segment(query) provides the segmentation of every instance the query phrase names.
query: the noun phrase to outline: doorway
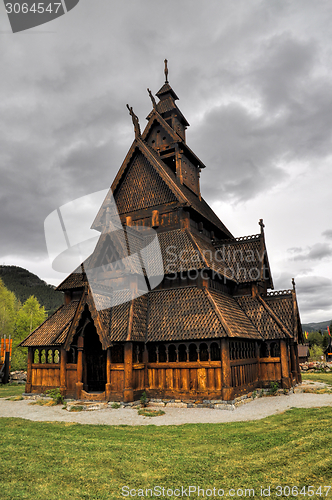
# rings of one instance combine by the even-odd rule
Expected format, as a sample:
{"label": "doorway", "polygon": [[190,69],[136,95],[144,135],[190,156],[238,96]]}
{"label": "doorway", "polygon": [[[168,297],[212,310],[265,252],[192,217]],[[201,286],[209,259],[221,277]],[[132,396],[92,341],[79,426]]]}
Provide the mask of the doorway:
{"label": "doorway", "polygon": [[102,345],[92,321],[86,326],[84,333],[84,342],[85,364],[84,362],[85,375],[84,380],[87,387],[87,392],[104,392],[107,379],[106,374],[106,351],[102,349]]}

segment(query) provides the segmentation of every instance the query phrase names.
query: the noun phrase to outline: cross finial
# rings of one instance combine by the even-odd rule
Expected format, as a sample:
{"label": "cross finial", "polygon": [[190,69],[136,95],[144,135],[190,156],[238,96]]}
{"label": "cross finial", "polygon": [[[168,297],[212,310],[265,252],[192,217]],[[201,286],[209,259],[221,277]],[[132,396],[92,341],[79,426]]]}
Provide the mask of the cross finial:
{"label": "cross finial", "polygon": [[293,289],[295,292],[295,280],[296,279],[292,278],[292,283]]}
{"label": "cross finial", "polygon": [[165,66],[164,72],[165,74],[165,83],[169,83],[168,80],[168,68],[167,63],[168,63],[167,59],[164,60]]}
{"label": "cross finial", "polygon": [[261,233],[265,232],[264,231],[264,228],[265,226],[263,222],[263,219],[260,219],[259,222],[259,224],[261,228]]}

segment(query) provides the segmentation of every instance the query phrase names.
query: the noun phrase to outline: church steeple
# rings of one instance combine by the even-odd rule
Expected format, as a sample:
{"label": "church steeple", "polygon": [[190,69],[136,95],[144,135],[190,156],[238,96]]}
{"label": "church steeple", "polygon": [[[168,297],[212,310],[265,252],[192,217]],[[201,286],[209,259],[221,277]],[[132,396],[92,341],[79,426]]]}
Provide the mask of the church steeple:
{"label": "church steeple", "polygon": [[[155,104],[155,101],[152,95],[150,95],[154,108],[164,119],[167,123],[185,143],[186,140],[185,131],[189,124],[185,117],[176,105],[175,101],[180,99],[178,97],[170,85],[168,79],[168,72],[169,74],[167,58],[165,61],[165,69],[164,67],[165,82],[156,95],[159,99],[159,102]],[[150,120],[151,112],[146,119]]]}
{"label": "church steeple", "polygon": [[170,84],[168,78],[169,72],[167,59],[164,59],[165,66],[164,70],[165,82],[156,94],[159,99],[157,103],[149,88],[147,89],[152,102],[153,108],[147,118],[149,122],[142,135],[142,139],[159,154],[163,161],[175,174],[179,183],[184,184],[200,198],[200,185],[199,181],[200,171],[205,166],[190,149],[186,143],[186,136],[185,131],[189,124],[177,105],[175,101],[179,99]]}

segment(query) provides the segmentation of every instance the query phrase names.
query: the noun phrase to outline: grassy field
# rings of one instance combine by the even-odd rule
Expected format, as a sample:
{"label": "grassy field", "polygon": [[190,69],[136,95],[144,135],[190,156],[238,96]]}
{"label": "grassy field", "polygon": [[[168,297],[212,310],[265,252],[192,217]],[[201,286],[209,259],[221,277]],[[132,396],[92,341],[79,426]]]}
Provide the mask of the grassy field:
{"label": "grassy field", "polygon": [[5,385],[1,384],[0,385],[0,398],[3,398],[12,396],[16,396],[22,394],[25,390],[25,385],[23,384],[10,383]]}
{"label": "grassy field", "polygon": [[[82,425],[66,423],[33,422],[12,418],[0,418],[1,444],[0,475],[0,497],[5,500],[102,500],[127,498],[120,489],[127,485],[139,496],[138,490],[158,486],[166,488],[163,498],[168,498],[166,489],[187,488],[191,485],[205,489],[211,488],[212,498],[218,498],[217,490],[223,487],[225,496],[249,496],[249,492],[245,495],[245,489],[255,488],[255,496],[260,496],[260,488],[271,486],[271,498],[308,498],[308,491],[316,493],[310,498],[324,498],[327,490],[321,489],[322,496],[316,494],[318,486],[332,485],[332,442],[327,438],[332,416],[332,408],[292,409],[282,414],[258,421],[223,424],[203,424],[157,427],[153,425],[139,427]],[[289,494],[288,489],[284,490],[285,495],[277,495],[277,485],[306,487],[301,494]],[[228,492],[230,488],[243,489],[242,494],[234,494]],[[190,498],[204,498],[193,493]],[[307,490],[308,486],[313,486],[314,490]],[[212,494],[215,487],[216,497]],[[331,491],[327,498],[332,498]]]}
{"label": "grassy field", "polygon": [[332,372],[330,373],[302,373],[302,379],[303,381],[308,380],[310,380],[318,382],[322,382],[327,384],[332,385]]}

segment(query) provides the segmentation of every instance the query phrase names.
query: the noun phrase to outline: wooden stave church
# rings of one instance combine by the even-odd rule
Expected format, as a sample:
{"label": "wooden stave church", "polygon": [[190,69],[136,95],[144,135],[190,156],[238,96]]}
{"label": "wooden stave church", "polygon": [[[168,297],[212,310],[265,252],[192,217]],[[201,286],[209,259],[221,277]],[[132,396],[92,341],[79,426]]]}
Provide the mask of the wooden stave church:
{"label": "wooden stave church", "polygon": [[[265,245],[264,224],[260,219],[260,234],[235,239],[201,196],[199,182],[200,172],[205,166],[186,143],[185,131],[189,124],[175,103],[178,98],[168,82],[167,62],[165,62],[165,83],[157,93],[158,104],[148,88],[153,107],[144,130],[141,134],[138,118],[128,106],[135,129],[135,139],[91,228],[102,232],[94,253],[56,288],[64,293],[64,304],[22,342],[20,346],[29,348],[26,393],[41,393],[58,386],[64,396],[80,399],[130,402],[139,398],[144,390],[148,397],[184,400],[231,400],[258,387],[266,387],[276,381],[285,389],[301,382],[297,344],[303,341],[294,281],[291,290],[273,291],[273,283]],[[120,304],[104,309],[97,302],[102,301],[103,291],[121,287],[126,294],[129,288],[140,288],[141,274],[130,269],[130,283],[123,278],[121,271],[112,267],[112,262],[131,250],[127,240],[131,230],[138,227],[153,228],[157,233],[163,259],[164,277],[158,286],[144,294],[129,295]],[[111,223],[109,213],[113,194],[125,236],[108,238]],[[104,272],[98,277],[99,293],[94,292],[88,270],[101,265]],[[170,248],[173,259],[169,262]]]}

